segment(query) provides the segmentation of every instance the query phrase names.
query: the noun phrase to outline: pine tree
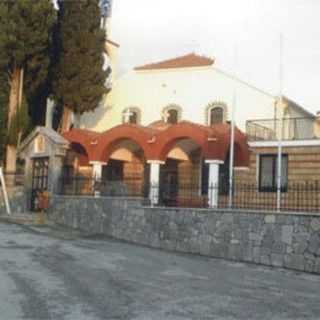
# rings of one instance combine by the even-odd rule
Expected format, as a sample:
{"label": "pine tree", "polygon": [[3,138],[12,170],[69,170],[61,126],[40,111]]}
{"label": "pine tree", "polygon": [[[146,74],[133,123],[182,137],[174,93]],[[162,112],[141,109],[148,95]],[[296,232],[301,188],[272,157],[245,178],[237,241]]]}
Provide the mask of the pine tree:
{"label": "pine tree", "polygon": [[[0,71],[6,74],[9,91],[8,94],[8,102],[6,122],[9,135],[7,142],[6,161],[6,171],[15,171],[16,167],[16,144],[20,139],[24,129],[28,122],[25,118],[28,113],[26,101],[23,98],[23,89],[30,95],[34,94],[42,83],[46,80],[49,66],[49,49],[52,29],[56,15],[56,11],[51,0],[2,0],[0,3]],[[6,93],[1,98],[6,100]],[[5,102],[2,102],[2,109]],[[2,83],[1,87],[3,87],[3,78]]]}
{"label": "pine tree", "polygon": [[99,4],[99,0],[65,1],[60,0],[58,3],[60,8],[58,18],[59,24],[58,28],[59,42],[59,59],[54,71],[53,94],[56,102],[63,105],[63,112],[61,130],[64,131],[69,129],[70,123],[70,115],[71,111],[75,114],[82,114],[85,112],[92,111],[97,107],[103,96],[107,91],[105,84],[109,71],[103,71],[104,60],[103,56],[105,43],[105,31],[100,27],[101,15]]}

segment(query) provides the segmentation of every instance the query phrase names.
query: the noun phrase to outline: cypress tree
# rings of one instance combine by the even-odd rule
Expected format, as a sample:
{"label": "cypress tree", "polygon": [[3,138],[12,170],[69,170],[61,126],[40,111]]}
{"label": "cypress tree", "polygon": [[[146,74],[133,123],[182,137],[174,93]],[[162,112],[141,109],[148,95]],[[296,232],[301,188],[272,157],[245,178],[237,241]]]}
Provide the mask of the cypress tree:
{"label": "cypress tree", "polygon": [[[7,75],[8,91],[8,103],[6,120],[7,124],[7,129],[9,134],[6,153],[6,171],[15,171],[16,167],[16,144],[20,139],[24,129],[28,122],[26,118],[28,113],[26,101],[24,99],[23,88],[30,96],[38,90],[40,85],[46,80],[49,66],[49,51],[52,28],[56,17],[56,11],[51,0],[2,0],[0,3],[0,66],[3,73]],[[2,99],[6,100],[6,94],[2,94]],[[22,110],[18,111],[19,106]]]}
{"label": "cypress tree", "polygon": [[4,165],[3,164],[5,153],[5,148],[7,132],[7,110],[8,102],[9,90],[9,86],[4,66],[0,66],[0,166]]}
{"label": "cypress tree", "polygon": [[107,91],[105,84],[109,71],[103,71],[104,60],[103,55],[105,48],[105,31],[100,27],[101,15],[99,4],[99,0],[65,1],[59,0],[59,8],[58,23],[59,47],[60,51],[58,61],[54,71],[53,94],[55,101],[63,106],[63,114],[60,129],[64,131],[69,129],[71,111],[75,114],[79,115],[85,112],[92,111],[97,107],[103,96]]}

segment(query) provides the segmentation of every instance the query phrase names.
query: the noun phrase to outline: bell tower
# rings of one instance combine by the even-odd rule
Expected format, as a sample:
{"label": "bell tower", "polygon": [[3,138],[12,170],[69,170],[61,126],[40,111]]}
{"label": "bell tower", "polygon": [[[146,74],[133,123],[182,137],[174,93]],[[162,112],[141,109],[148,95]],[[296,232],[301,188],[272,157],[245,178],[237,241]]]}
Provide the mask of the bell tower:
{"label": "bell tower", "polygon": [[113,0],[100,0],[101,12],[101,17],[102,15],[101,22],[101,27],[107,31],[110,36],[111,19],[112,15],[112,10]]}
{"label": "bell tower", "polygon": [[112,10],[113,0],[100,0],[100,3],[102,15],[101,22],[101,27],[106,31],[106,35],[105,52],[106,50],[104,69],[110,66],[111,70],[111,78],[107,82],[107,86],[113,87],[111,86],[116,77],[117,73],[117,63],[118,51],[119,45],[110,39],[111,29]]}

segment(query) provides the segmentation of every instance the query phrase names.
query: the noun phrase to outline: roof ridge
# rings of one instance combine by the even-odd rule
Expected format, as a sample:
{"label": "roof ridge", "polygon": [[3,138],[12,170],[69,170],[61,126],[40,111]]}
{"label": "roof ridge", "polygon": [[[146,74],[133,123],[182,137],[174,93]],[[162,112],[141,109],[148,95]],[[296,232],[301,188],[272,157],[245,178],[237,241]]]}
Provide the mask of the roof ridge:
{"label": "roof ridge", "polygon": [[160,61],[147,64],[140,66],[135,67],[134,70],[138,71],[141,70],[149,70],[166,69],[170,69],[188,67],[196,67],[209,66],[213,64],[214,64],[215,60],[209,57],[192,52],[192,53],[187,54],[173,58],[167,59]]}

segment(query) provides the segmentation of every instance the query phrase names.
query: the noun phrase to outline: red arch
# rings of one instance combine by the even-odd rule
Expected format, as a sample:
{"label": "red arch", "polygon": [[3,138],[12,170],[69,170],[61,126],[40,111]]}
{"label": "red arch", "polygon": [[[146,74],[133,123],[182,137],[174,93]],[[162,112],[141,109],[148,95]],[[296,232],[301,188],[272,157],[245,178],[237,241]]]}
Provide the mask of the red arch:
{"label": "red arch", "polygon": [[128,124],[124,124],[115,127],[102,133],[97,140],[97,144],[95,149],[92,155],[92,160],[97,161],[107,162],[109,159],[117,144],[124,140],[130,140],[137,144],[143,151],[146,159],[152,158],[152,150],[149,143],[152,139],[153,131],[136,125]]}
{"label": "red arch", "polygon": [[77,129],[73,129],[69,131],[64,133],[63,132],[63,137],[71,143],[77,144],[81,146],[85,151],[89,158],[90,158],[90,154],[92,153],[92,146],[90,142],[90,138],[91,139],[98,136],[99,134],[94,132],[86,131],[88,130]]}
{"label": "red arch", "polygon": [[185,139],[189,139],[193,141],[201,148],[203,156],[208,159],[218,159],[222,160],[223,152],[223,146],[221,145],[221,141],[218,134],[211,128],[206,127],[199,125],[187,122],[182,122],[178,124],[170,127],[157,135],[157,143],[156,156],[158,160],[165,161],[168,154],[174,145],[180,140]]}
{"label": "red arch", "polygon": [[[124,140],[130,140],[139,145],[143,152],[146,160],[156,160],[165,161],[169,152],[178,141],[184,139],[191,139],[201,148],[203,158],[210,160],[225,160],[230,146],[230,125],[224,124],[208,127],[185,121],[162,130],[130,124],[123,124],[101,133],[78,129],[74,129],[68,132],[64,133],[64,137],[71,142],[76,143],[82,146],[86,152],[90,161],[96,161],[107,162],[118,143]],[[246,137],[240,130],[235,129],[235,166],[248,166],[249,162],[249,150]]]}
{"label": "red arch", "polygon": [[73,141],[70,145],[72,151],[73,150],[75,152],[79,161],[79,165],[82,166],[88,166],[89,164],[89,157],[86,151],[82,145],[78,143],[74,142]]}

